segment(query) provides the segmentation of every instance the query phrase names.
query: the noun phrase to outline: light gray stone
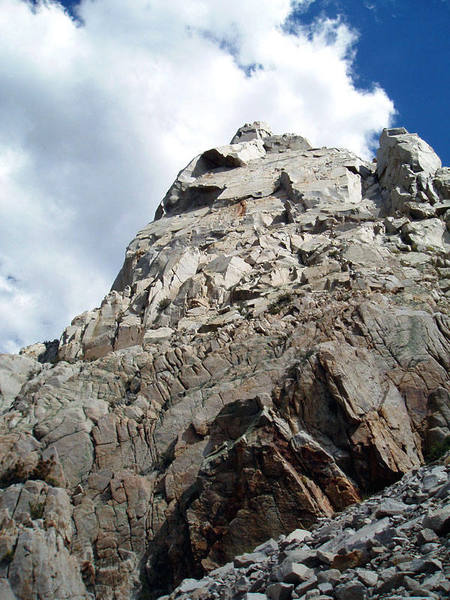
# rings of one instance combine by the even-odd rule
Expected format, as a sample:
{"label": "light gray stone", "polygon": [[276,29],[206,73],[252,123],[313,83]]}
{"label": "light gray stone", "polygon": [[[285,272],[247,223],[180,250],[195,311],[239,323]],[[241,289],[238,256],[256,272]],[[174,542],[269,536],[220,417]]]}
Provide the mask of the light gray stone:
{"label": "light gray stone", "polygon": [[362,583],[358,582],[348,582],[350,583],[341,584],[336,587],[334,591],[335,597],[339,600],[365,600],[367,597],[367,591],[365,587]]}
{"label": "light gray stone", "polygon": [[[55,362],[40,363],[46,342],[31,346],[18,357],[0,357],[0,526],[1,578],[6,575],[15,597],[78,600],[94,597],[121,600],[157,589],[164,590],[201,569],[211,574],[203,580],[186,582],[180,600],[195,596],[245,597],[271,584],[284,591],[295,585],[283,580],[282,569],[298,586],[291,596],[319,597],[355,577],[370,586],[375,570],[419,557],[432,577],[444,563],[441,545],[419,535],[425,512],[440,512],[448,499],[448,465],[423,467],[423,451],[432,454],[450,431],[448,400],[449,345],[448,290],[447,174],[425,142],[405,131],[384,132],[377,167],[340,148],[313,148],[301,135],[273,135],[266,125],[254,122],[241,128],[232,144],[211,149],[194,158],[179,174],[157,210],[156,221],[145,226],[128,246],[123,267],[100,306],[77,316],[62,334]],[[396,566],[380,584],[390,593],[403,593]],[[398,480],[390,490],[361,505],[361,494]],[[342,573],[323,568],[338,564]]]}
{"label": "light gray stone", "polygon": [[377,573],[368,569],[358,568],[357,567],[356,572],[361,582],[367,587],[372,587],[376,586],[378,581],[378,577]]}
{"label": "light gray stone", "polygon": [[234,565],[239,568],[240,567],[244,567],[253,564],[257,563],[261,563],[267,560],[267,555],[262,552],[255,552],[251,553],[245,554],[235,557],[234,561]]}
{"label": "light gray stone", "polygon": [[27,356],[0,354],[0,413],[8,410],[24,384],[35,375],[41,371],[41,365],[35,360]]}
{"label": "light gray stone", "polygon": [[317,576],[319,582],[330,583],[334,584],[340,580],[341,578],[341,572],[337,569],[327,569],[319,572]]}
{"label": "light gray stone", "polygon": [[202,588],[207,584],[207,580],[186,579],[178,586],[177,591],[180,593],[188,593]]}
{"label": "light gray stone", "polygon": [[254,160],[261,158],[266,154],[262,140],[256,139],[250,141],[236,142],[231,145],[221,146],[204,152],[202,156],[217,166],[232,167],[236,167],[243,166]]}
{"label": "light gray stone", "polygon": [[272,554],[278,550],[278,545],[276,541],[272,539],[271,539],[267,541],[254,548],[253,552],[263,553],[267,555],[271,555]]}
{"label": "light gray stone", "polygon": [[280,566],[279,576],[282,581],[289,583],[297,584],[305,581],[312,577],[314,571],[302,564],[294,562],[289,559],[285,559]]}
{"label": "light gray stone", "polygon": [[408,509],[407,505],[394,499],[388,499],[388,500],[379,505],[375,511],[375,518],[380,519],[386,517],[397,515],[401,515]]}
{"label": "light gray stone", "polygon": [[16,600],[17,597],[14,594],[11,588],[8,580],[1,578],[0,579],[0,598],[2,598],[2,600]]}
{"label": "light gray stone", "polygon": [[256,139],[263,139],[267,137],[272,135],[272,131],[270,127],[266,122],[256,121],[252,123],[247,123],[243,126],[238,129],[236,133],[233,137],[230,143],[233,144],[239,143]]}
{"label": "light gray stone", "polygon": [[449,246],[449,240],[444,222],[437,218],[432,218],[410,223],[402,227],[402,232],[407,242],[410,243],[413,249],[419,252],[430,251],[447,251]]}
{"label": "light gray stone", "polygon": [[[295,592],[299,595],[306,594],[313,591],[313,590],[317,585],[318,581],[316,576],[313,574],[305,580],[300,582],[295,588]],[[320,595],[320,590],[314,590],[318,593],[315,595]],[[313,596],[308,596],[311,597]]]}
{"label": "light gray stone", "polygon": [[266,592],[268,597],[272,600],[290,600],[294,586],[293,584],[289,584],[283,583],[277,582],[279,583],[274,583],[267,586]]}
{"label": "light gray stone", "polygon": [[450,530],[450,507],[449,505],[427,514],[423,520],[423,524],[424,528],[430,529],[439,535],[446,535]]}
{"label": "light gray stone", "polygon": [[297,544],[310,541],[311,539],[311,534],[309,531],[301,529],[296,529],[286,536],[284,543],[289,544],[293,542]]}
{"label": "light gray stone", "polygon": [[417,536],[417,541],[421,544],[426,544],[432,542],[437,541],[438,537],[434,531],[431,529],[425,528],[419,532]]}

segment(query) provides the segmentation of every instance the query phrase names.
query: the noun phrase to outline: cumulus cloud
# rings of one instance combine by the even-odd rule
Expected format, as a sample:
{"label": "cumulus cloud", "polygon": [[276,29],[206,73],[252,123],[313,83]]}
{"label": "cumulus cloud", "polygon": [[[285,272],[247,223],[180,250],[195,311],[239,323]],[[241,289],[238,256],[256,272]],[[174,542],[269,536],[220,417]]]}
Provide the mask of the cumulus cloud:
{"label": "cumulus cloud", "polygon": [[276,132],[294,131],[306,136],[316,145],[346,146],[367,157],[375,134],[390,121],[394,106],[382,89],[357,90],[352,79],[352,59],[357,36],[347,26],[335,21],[317,21],[313,27],[283,27],[292,10],[303,2],[284,0],[135,0],[83,0],[78,8],[79,21],[72,19],[57,2],[39,2],[35,8],[23,0],[0,0],[0,244],[0,348],[10,352],[23,345],[57,336],[76,314],[99,303],[121,265],[125,244],[151,219],[158,204],[177,172],[195,155],[206,148],[227,142],[243,122],[265,119]]}

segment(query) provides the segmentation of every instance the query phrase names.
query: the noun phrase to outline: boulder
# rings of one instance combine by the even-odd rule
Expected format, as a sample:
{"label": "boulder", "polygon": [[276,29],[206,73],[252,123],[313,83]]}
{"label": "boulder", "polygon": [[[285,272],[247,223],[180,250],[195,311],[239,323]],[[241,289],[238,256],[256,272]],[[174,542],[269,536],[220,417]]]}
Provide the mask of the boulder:
{"label": "boulder", "polygon": [[430,513],[424,518],[423,523],[424,528],[430,529],[439,535],[442,536],[446,535],[450,530],[450,506],[447,506],[439,510]]}

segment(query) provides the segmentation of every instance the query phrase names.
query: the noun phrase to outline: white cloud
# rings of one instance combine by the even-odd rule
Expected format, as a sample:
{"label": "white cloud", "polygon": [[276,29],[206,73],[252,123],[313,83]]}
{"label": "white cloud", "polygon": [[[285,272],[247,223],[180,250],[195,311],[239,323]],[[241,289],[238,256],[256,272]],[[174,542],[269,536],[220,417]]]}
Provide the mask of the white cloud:
{"label": "white cloud", "polygon": [[[0,227],[0,346],[7,350],[39,340],[57,337],[74,315],[99,303],[120,267],[126,243],[153,217],[155,209],[179,169],[194,155],[208,147],[226,142],[245,121],[267,120],[277,132],[294,131],[309,137],[314,144],[342,145],[368,156],[373,135],[389,123],[394,105],[380,88],[362,92],[354,87],[351,72],[355,35],[346,26],[332,21],[317,23],[312,31],[300,28],[294,37],[281,28],[293,5],[289,0],[137,0],[84,0],[78,9],[83,25],[75,23],[58,4],[46,2],[33,11],[24,0],[0,0]],[[244,69],[252,64],[260,66],[249,77]]]}

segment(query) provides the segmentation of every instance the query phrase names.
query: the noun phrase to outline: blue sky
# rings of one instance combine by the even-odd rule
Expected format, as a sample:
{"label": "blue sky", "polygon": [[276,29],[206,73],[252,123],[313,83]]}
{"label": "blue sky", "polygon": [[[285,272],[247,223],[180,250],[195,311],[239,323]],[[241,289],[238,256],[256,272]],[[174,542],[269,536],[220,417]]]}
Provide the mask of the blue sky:
{"label": "blue sky", "polygon": [[445,164],[450,164],[450,146],[448,142],[450,130],[449,104],[450,98],[450,1],[444,0],[314,0],[306,11],[297,11],[298,19],[303,22],[310,22],[322,13],[331,18],[340,17],[359,33],[356,51],[355,74],[357,83],[363,87],[367,87],[377,81],[393,100],[397,111],[394,121],[394,125],[406,127],[410,132],[417,132],[432,145]]}
{"label": "blue sky", "polygon": [[294,132],[306,136],[315,145],[346,147],[368,159],[372,159],[382,127],[401,124],[418,133],[435,148],[445,164],[450,164],[448,138],[449,42],[449,1],[445,0],[226,0],[84,0],[78,3],[52,0],[0,0],[0,351],[12,351],[38,340],[57,338],[76,314],[99,305],[121,266],[126,246],[139,229],[152,219],[156,208],[179,170],[203,149],[226,143],[242,123],[265,119],[277,133]]}

